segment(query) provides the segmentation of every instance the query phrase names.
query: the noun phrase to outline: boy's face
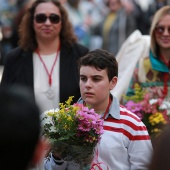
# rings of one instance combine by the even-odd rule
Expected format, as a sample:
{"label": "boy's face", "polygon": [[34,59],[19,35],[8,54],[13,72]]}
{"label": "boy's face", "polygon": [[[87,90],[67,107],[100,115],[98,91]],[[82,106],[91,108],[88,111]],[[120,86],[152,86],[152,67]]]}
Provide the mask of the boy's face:
{"label": "boy's face", "polygon": [[109,98],[110,90],[112,90],[116,84],[117,82],[117,77],[114,77],[109,83],[109,79],[106,70],[96,70],[96,68],[89,66],[81,66],[80,71],[80,87],[81,95],[84,101],[91,106],[97,111],[103,111],[107,107]]}

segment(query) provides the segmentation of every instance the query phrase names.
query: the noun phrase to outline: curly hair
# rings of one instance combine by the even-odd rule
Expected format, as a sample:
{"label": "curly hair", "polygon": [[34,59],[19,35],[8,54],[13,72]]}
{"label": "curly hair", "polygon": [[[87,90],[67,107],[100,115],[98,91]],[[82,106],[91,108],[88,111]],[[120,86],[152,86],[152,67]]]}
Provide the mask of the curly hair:
{"label": "curly hair", "polygon": [[38,46],[36,39],[35,32],[33,27],[33,23],[34,15],[36,8],[40,3],[44,3],[51,2],[56,6],[58,7],[61,14],[62,25],[61,26],[60,39],[62,43],[68,46],[70,46],[74,43],[77,42],[77,38],[75,34],[74,35],[74,30],[72,25],[70,21],[69,22],[68,14],[66,10],[61,4],[59,1],[55,0],[35,0],[37,1],[33,2],[30,8],[28,8],[25,14],[19,27],[19,46],[20,46],[25,50],[35,50]]}
{"label": "curly hair", "polygon": [[118,77],[118,64],[114,55],[111,53],[105,50],[101,49],[97,49],[95,50],[90,52],[83,57],[80,58],[78,67],[80,72],[81,65],[82,66],[90,66],[96,68],[98,70],[102,70],[106,69],[107,70],[107,74],[110,82],[114,76]]}

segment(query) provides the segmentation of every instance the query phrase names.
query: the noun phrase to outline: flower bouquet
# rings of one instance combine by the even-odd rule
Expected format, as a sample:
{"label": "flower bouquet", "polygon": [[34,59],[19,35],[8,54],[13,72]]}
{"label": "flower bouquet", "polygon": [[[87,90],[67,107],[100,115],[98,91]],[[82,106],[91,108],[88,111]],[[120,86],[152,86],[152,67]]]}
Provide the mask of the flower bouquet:
{"label": "flower bouquet", "polygon": [[82,104],[74,103],[76,104],[71,105],[72,99],[74,97],[70,97],[65,103],[66,104],[60,103],[60,109],[54,109],[44,112],[43,117],[43,128],[44,136],[50,140],[51,146],[51,151],[57,153],[58,157],[68,162],[71,162],[79,165],[79,169],[81,170],[85,169],[89,169],[93,159],[94,148],[99,141],[103,132],[103,121],[97,113],[95,113],[94,109],[90,109]]}
{"label": "flower bouquet", "polygon": [[147,91],[143,89],[138,85],[140,84],[135,84],[134,86],[134,90],[135,94],[132,96],[124,96],[125,101],[125,105],[127,109],[128,109],[137,115],[143,122],[146,126],[150,135],[153,137],[160,133],[165,124],[169,123],[170,117],[170,101],[167,99],[163,98],[160,90],[156,87],[151,88],[150,91]]}

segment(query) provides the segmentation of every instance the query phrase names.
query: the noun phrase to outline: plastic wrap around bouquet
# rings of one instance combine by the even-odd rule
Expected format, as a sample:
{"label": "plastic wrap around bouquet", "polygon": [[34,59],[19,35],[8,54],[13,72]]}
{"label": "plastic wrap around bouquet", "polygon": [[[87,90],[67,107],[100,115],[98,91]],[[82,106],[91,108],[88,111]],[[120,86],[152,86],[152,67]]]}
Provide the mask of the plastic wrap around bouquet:
{"label": "plastic wrap around bouquet", "polygon": [[44,136],[49,139],[51,146],[51,152],[57,153],[58,157],[65,161],[73,163],[78,165],[80,170],[87,170],[91,168],[91,164],[93,159],[94,149],[96,145],[99,141],[103,132],[103,120],[101,119],[99,114],[95,113],[94,109],[90,109],[82,104],[74,103],[76,104],[71,105],[72,99],[74,97],[70,97],[65,103],[60,103],[60,108],[50,110],[43,113],[43,128]]}

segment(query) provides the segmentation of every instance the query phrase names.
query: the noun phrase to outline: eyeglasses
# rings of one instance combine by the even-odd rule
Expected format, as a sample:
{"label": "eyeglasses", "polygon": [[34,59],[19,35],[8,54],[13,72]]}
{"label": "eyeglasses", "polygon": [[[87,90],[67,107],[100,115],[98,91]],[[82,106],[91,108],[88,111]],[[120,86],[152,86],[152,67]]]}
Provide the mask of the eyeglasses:
{"label": "eyeglasses", "polygon": [[165,32],[166,28],[167,30],[170,35],[170,27],[158,26],[156,27],[155,28],[155,33],[159,35],[161,35]]}
{"label": "eyeglasses", "polygon": [[50,22],[54,24],[58,24],[61,20],[61,17],[59,15],[55,14],[50,14],[50,16],[46,16],[45,14],[41,13],[36,15],[35,16],[35,21],[38,23],[45,23],[48,18],[49,18]]}

